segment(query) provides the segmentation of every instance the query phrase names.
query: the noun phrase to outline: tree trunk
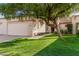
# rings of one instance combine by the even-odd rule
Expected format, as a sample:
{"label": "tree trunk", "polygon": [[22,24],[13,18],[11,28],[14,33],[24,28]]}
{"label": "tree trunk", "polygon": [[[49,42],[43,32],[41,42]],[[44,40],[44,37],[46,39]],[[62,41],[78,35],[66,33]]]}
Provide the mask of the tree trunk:
{"label": "tree trunk", "polygon": [[62,35],[60,31],[60,30],[58,23],[56,27],[59,38],[62,38]]}
{"label": "tree trunk", "polygon": [[56,31],[57,29],[58,37],[62,39],[62,33],[60,31],[59,25],[55,20],[54,24],[55,24]]}

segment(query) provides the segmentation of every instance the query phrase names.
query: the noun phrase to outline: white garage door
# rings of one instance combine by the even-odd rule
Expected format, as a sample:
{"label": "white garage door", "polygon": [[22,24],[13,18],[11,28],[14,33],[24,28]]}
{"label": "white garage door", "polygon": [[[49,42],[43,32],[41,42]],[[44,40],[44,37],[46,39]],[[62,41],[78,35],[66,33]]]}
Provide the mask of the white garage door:
{"label": "white garage door", "polygon": [[7,22],[1,22],[0,20],[0,34],[6,35],[4,34],[13,35],[18,35],[27,36],[31,36],[32,34],[33,25],[32,22],[9,22],[7,27]]}
{"label": "white garage door", "polygon": [[27,36],[31,36],[32,35],[32,31],[33,27],[31,23],[32,22],[14,22],[12,23],[8,23],[8,35],[21,35],[25,36],[23,35]]}

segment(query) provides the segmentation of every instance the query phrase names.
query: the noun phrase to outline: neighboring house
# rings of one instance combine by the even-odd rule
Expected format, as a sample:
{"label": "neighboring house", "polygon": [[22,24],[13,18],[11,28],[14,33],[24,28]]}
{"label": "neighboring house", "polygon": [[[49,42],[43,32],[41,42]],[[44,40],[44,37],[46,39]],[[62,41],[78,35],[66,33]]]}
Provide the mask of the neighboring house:
{"label": "neighboring house", "polygon": [[79,33],[79,12],[74,12],[76,13],[72,13],[70,17],[63,17],[58,20],[59,25],[60,29],[66,31],[64,30],[68,30],[66,25],[69,24],[73,25],[72,26],[71,28],[72,30],[72,34],[74,34]]}

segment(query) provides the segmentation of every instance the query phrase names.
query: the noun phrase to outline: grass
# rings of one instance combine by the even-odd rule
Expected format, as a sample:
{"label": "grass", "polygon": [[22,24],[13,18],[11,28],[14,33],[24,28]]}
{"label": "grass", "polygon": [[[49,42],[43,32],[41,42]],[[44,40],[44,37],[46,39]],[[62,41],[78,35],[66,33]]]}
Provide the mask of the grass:
{"label": "grass", "polygon": [[19,56],[33,56],[31,55],[38,56],[79,56],[79,35],[75,36],[76,35],[65,35],[63,36],[65,41],[62,40],[57,37],[58,36],[53,35],[50,35],[46,36],[36,40],[37,39],[25,39],[19,38],[9,42],[0,43],[0,52],[2,55],[6,55]]}
{"label": "grass", "polygon": [[30,55],[30,56],[35,54],[49,45],[55,41],[57,37],[45,37],[41,38],[36,40],[37,39],[25,39],[19,38],[9,42],[0,43],[0,53],[3,55],[14,55],[21,56],[19,55],[23,56],[28,55],[26,56]]}

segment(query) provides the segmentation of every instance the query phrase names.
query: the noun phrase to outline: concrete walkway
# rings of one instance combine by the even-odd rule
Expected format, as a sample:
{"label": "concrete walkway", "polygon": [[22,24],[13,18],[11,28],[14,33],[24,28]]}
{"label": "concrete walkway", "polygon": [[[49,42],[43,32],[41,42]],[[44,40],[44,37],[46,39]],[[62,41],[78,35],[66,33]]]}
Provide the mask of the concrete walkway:
{"label": "concrete walkway", "polygon": [[27,37],[33,39],[38,39],[47,35],[51,35],[49,34],[43,34],[45,35],[40,35],[31,37]]}

